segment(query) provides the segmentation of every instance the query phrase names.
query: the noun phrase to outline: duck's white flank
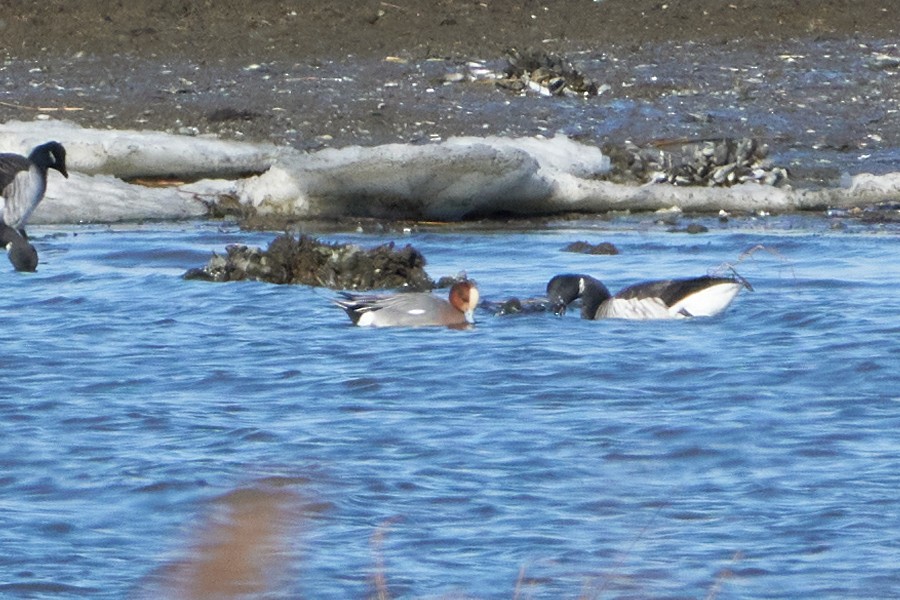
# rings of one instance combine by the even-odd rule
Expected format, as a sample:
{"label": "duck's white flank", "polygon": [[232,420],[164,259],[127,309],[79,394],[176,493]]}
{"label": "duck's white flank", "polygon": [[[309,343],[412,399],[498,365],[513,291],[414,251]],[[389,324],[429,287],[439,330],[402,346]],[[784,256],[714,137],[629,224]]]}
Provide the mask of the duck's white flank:
{"label": "duck's white flank", "polygon": [[13,180],[3,191],[6,199],[1,214],[5,223],[17,229],[24,226],[46,190],[46,179],[42,177],[40,172],[36,166],[32,165],[28,170],[24,170],[17,173]]}
{"label": "duck's white flank", "polygon": [[669,308],[660,298],[613,298],[607,300],[601,304],[597,312],[596,319],[619,318],[623,319],[636,320],[667,319],[673,318]]}
{"label": "duck's white flank", "polygon": [[688,295],[671,306],[667,306],[660,298],[653,297],[635,298],[611,298],[601,304],[596,318],[618,318],[636,320],[667,319],[694,317],[712,317],[725,310],[743,287],[739,282],[722,282],[710,286]]}
{"label": "duck's white flank", "polygon": [[726,309],[744,286],[741,282],[723,282],[711,286],[689,295],[677,302],[669,309],[672,313],[687,317],[688,316],[700,317],[704,316],[708,317],[717,315]]}
{"label": "duck's white flank", "polygon": [[364,311],[360,316],[357,325],[363,327],[372,326],[376,326],[377,324],[375,320],[375,313],[372,311]]}

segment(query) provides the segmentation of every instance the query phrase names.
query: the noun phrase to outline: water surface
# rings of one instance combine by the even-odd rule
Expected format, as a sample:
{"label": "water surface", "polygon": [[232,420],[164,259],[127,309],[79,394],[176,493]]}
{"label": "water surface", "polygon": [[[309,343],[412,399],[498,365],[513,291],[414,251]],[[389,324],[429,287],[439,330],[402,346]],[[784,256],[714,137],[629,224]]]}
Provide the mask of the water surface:
{"label": "water surface", "polygon": [[[34,229],[42,264],[35,275],[3,270],[0,403],[0,594],[20,598],[120,598],[146,595],[151,577],[186,552],[212,501],[237,488],[273,486],[296,493],[314,506],[290,534],[288,573],[265,598],[361,598],[373,593],[372,574],[383,573],[392,597],[514,597],[549,598],[801,597],[868,598],[900,595],[896,561],[900,523],[900,418],[897,230],[878,226],[831,229],[825,221],[748,220],[699,235],[671,233],[648,218],[617,221],[579,221],[539,230],[328,234],[324,239],[374,245],[390,240],[412,243],[425,254],[433,278],[466,270],[489,300],[540,295],[548,278],[559,272],[588,272],[615,289],[643,279],[696,275],[730,262],[755,286],[714,319],[673,322],[588,322],[543,314],[497,318],[482,310],[474,330],[369,330],[352,327],[325,290],[254,283],[211,284],[179,278],[230,242],[265,246],[275,234],[242,232],[222,223]],[[621,255],[589,256],[559,251],[576,240],[614,242]]]}

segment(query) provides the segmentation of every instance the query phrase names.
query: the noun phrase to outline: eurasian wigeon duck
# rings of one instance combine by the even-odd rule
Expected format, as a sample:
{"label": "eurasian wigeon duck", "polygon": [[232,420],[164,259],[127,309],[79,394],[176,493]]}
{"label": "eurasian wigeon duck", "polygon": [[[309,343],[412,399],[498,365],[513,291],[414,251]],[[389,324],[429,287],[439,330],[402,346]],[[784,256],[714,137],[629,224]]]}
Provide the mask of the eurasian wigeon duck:
{"label": "eurasian wigeon duck", "polygon": [[7,249],[9,258],[16,270],[25,271],[35,271],[37,264],[37,253],[33,246],[28,242],[24,227],[32,213],[43,198],[46,190],[48,170],[52,168],[60,172],[63,176],[68,177],[65,161],[66,153],[64,147],[57,142],[51,141],[35,147],[27,157],[11,153],[0,153],[0,194],[3,198],[3,204],[0,208],[0,224],[19,233],[18,237],[8,230],[1,231],[2,243]]}
{"label": "eurasian wigeon duck", "polygon": [[343,293],[341,299],[334,299],[335,303],[346,311],[355,325],[379,327],[402,326],[408,327],[433,326],[461,327],[474,323],[474,312],[479,300],[479,293],[474,281],[465,280],[454,283],[449,292],[449,301],[437,297],[428,293],[402,293],[391,296],[378,296]]}
{"label": "eurasian wigeon duck", "polygon": [[743,288],[752,289],[748,282],[738,276],[730,277],[705,276],[692,278],[641,282],[627,287],[613,295],[603,283],[592,277],[580,274],[562,274],[554,277],[547,283],[547,296],[553,310],[558,315],[564,314],[568,305],[578,298],[582,300],[581,317],[589,320],[611,318],[641,320],[715,316],[725,310]]}

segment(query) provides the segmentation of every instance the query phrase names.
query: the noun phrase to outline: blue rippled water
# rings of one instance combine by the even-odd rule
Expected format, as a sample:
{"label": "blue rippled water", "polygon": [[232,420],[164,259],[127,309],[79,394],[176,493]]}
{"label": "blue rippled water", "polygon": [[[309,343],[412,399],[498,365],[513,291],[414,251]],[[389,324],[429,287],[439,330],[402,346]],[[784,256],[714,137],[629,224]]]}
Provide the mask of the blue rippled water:
{"label": "blue rippled water", "polygon": [[[2,270],[0,357],[0,596],[14,598],[144,598],[161,572],[189,550],[212,504],[234,489],[276,488],[298,494],[308,504],[287,542],[288,571],[261,597],[338,599],[370,597],[383,584],[393,598],[864,598],[900,596],[900,376],[900,268],[897,231],[876,227],[854,230],[753,220],[698,235],[671,233],[651,221],[634,220],[562,223],[542,230],[415,232],[408,235],[328,234],[325,239],[374,245],[390,239],[412,243],[426,255],[433,278],[466,270],[489,300],[540,295],[549,276],[564,271],[588,271],[615,289],[642,279],[697,275],[729,261],[755,286],[719,318],[676,322],[590,322],[541,314],[496,318],[482,311],[474,330],[360,330],[328,302],[330,291],[255,283],[215,284],[181,280],[181,274],[232,242],[266,246],[273,234],[243,232],[217,223],[45,229],[32,232],[43,261],[36,275]],[[617,257],[561,253],[565,243],[611,241],[622,251]]]}

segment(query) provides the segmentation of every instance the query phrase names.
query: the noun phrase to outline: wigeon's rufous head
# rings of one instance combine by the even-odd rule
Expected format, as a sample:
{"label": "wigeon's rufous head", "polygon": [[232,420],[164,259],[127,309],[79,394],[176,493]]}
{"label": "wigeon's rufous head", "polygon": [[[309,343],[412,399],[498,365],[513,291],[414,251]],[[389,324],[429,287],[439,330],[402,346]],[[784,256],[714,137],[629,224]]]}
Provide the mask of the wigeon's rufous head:
{"label": "wigeon's rufous head", "polygon": [[456,309],[464,314],[467,322],[474,323],[474,311],[477,307],[479,300],[479,292],[474,281],[469,280],[465,280],[454,283],[449,292],[449,303]]}

